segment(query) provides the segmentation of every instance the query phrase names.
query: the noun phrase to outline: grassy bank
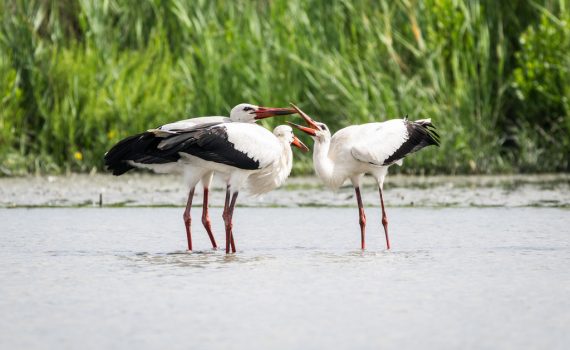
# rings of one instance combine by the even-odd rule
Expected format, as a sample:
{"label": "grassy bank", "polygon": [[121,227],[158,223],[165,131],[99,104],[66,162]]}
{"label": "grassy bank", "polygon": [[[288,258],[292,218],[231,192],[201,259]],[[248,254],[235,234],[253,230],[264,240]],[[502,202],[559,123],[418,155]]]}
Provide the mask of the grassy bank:
{"label": "grassy bank", "polygon": [[[102,155],[114,143],[125,136],[169,121],[200,115],[226,114],[233,105],[243,102],[282,106],[291,101],[335,129],[351,124],[407,116],[413,119],[432,117],[442,136],[442,148],[426,150],[410,159],[402,171],[417,173],[465,173],[569,171],[570,167],[570,10],[566,0],[502,2],[457,0],[343,1],[307,0],[243,1],[120,0],[98,1],[82,0],[0,1],[0,173],[13,174],[35,172],[88,171],[102,166]],[[311,172],[311,163],[308,155],[295,164],[297,173]]]}

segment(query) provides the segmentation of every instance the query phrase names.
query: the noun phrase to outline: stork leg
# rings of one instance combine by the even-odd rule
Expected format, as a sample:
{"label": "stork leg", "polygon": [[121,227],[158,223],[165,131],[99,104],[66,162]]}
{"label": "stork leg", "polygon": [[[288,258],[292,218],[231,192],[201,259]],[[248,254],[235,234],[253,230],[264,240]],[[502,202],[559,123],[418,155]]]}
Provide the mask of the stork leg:
{"label": "stork leg", "polygon": [[213,248],[217,250],[217,244],[211,228],[211,221],[209,215],[209,209],[208,205],[209,197],[209,189],[206,187],[204,187],[203,200],[202,222],[207,232]]}
{"label": "stork leg", "polygon": [[233,214],[235,206],[237,200],[238,192],[235,192],[232,197],[232,199],[230,205],[229,217],[230,223],[230,238],[232,253],[235,253],[236,251],[235,243],[233,233]]}
{"label": "stork leg", "polygon": [[188,245],[188,251],[192,251],[191,227],[191,220],[190,211],[192,204],[193,197],[194,195],[195,187],[192,187],[190,191],[188,196],[187,203],[183,216],[183,220],[185,225],[186,232]]}
{"label": "stork leg", "polygon": [[366,218],[360,192],[360,188],[355,186],[355,190],[357,202],[359,210],[359,220],[361,231],[361,249],[364,250],[365,248],[365,234]]}
{"label": "stork leg", "polygon": [[232,228],[233,228],[232,222],[233,210],[235,206],[235,203],[237,199],[237,192],[233,195],[230,203],[230,187],[228,184],[226,191],[225,203],[224,208],[223,214],[222,216],[225,224],[226,238],[226,253],[228,254],[230,251],[230,244],[232,252],[236,252],[235,244],[233,236]]}
{"label": "stork leg", "polygon": [[379,188],[380,200],[381,200],[382,216],[382,224],[384,228],[386,241],[387,248],[388,250],[390,249],[390,245],[388,233],[388,221],[383,200],[383,193],[381,185]]}
{"label": "stork leg", "polygon": [[[224,224],[226,224],[226,220],[228,211],[229,211],[230,193],[230,189],[229,184],[226,189],[226,193],[223,212],[222,217],[224,221]],[[230,245],[230,233],[228,229],[227,225],[225,225],[226,239],[226,246],[225,251],[226,249],[226,254],[229,253]]]}
{"label": "stork leg", "polygon": [[225,206],[223,216],[224,221],[225,225],[226,235],[226,253],[228,254],[230,251],[230,246],[231,244],[231,249],[234,254],[236,251],[233,235],[233,212],[237,200],[238,192],[235,192],[231,198],[231,203],[230,200],[230,191],[228,186],[227,188]]}

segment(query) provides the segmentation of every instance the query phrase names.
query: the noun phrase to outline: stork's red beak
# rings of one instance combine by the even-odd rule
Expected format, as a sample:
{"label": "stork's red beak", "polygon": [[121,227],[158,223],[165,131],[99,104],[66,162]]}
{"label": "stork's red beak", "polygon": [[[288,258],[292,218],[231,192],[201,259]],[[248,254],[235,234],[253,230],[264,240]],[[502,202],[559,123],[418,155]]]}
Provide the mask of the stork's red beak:
{"label": "stork's red beak", "polygon": [[309,150],[309,148],[299,139],[294,135],[293,141],[292,141],[291,145],[292,145],[298,148],[303,152],[308,152]]}
{"label": "stork's red beak", "polygon": [[[295,105],[292,102],[291,105],[296,113],[297,113],[304,119],[308,126],[316,130],[321,130],[321,129],[312,118],[309,117],[306,113],[301,110]],[[299,126],[294,124],[297,128],[299,128]],[[308,133],[307,131],[300,129],[300,130],[304,131]]]}
{"label": "stork's red beak", "polygon": [[303,126],[287,121],[286,122],[286,123],[302,131],[311,136],[316,136],[316,130],[308,127]]}
{"label": "stork's red beak", "polygon": [[262,119],[275,116],[284,115],[288,115],[296,113],[296,109],[286,108],[278,108],[262,107],[258,107],[258,108],[255,112],[256,116],[255,117],[256,120]]}

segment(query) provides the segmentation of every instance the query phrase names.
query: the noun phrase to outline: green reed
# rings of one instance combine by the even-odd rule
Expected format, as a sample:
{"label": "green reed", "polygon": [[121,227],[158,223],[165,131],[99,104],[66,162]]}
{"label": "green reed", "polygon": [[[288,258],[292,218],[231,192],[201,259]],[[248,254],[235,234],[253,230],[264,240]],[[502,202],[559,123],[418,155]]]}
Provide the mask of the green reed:
{"label": "green reed", "polygon": [[[207,1],[157,0],[30,0],[14,1],[0,0],[0,174],[101,170],[104,151],[121,138],[174,120],[195,116],[227,114],[232,105],[245,102],[282,107],[293,101],[313,117],[329,124],[333,130],[347,125],[408,116],[412,119],[431,117],[442,135],[442,147],[425,150],[409,159],[402,171],[413,173],[473,173],[570,170],[570,112],[569,9],[564,0],[554,1],[505,3],[490,1],[449,0],[349,1],[308,0]],[[295,164],[295,173],[311,173],[311,157],[303,154]],[[266,122],[268,128],[284,122],[281,118]],[[559,43],[542,42],[551,37]]]}

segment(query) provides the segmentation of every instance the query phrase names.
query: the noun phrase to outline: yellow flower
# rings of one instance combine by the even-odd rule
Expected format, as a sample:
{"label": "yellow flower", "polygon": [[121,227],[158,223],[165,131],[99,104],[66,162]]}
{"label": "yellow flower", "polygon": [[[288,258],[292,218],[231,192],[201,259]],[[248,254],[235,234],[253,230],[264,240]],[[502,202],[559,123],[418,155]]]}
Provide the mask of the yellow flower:
{"label": "yellow flower", "polygon": [[110,130],[107,134],[108,139],[114,139],[116,135],[117,134],[115,130]]}
{"label": "yellow flower", "polygon": [[74,158],[78,161],[79,161],[83,160],[83,156],[81,152],[77,151],[74,154]]}

